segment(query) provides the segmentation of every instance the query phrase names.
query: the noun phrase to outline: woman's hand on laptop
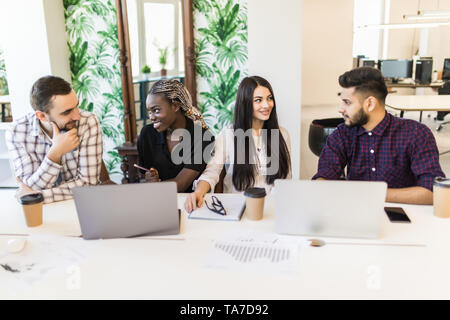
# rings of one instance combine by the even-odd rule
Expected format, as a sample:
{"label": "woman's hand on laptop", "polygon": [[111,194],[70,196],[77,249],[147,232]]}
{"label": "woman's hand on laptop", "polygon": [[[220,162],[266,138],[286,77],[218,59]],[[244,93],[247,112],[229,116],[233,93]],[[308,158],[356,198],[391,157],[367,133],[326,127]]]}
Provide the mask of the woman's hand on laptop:
{"label": "woman's hand on laptop", "polygon": [[203,205],[204,195],[205,194],[196,191],[192,193],[188,195],[188,196],[185,203],[185,208],[188,213],[190,213],[194,210],[198,209],[199,208]]}

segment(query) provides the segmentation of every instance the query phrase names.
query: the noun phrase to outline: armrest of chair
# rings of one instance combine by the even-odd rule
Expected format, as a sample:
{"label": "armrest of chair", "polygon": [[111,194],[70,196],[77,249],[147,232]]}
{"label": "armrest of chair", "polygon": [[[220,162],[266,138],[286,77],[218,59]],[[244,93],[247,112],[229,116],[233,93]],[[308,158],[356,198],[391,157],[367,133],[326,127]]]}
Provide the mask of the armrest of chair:
{"label": "armrest of chair", "polygon": [[111,180],[110,179],[108,171],[105,164],[103,160],[102,160],[100,176],[100,185],[108,185],[117,184]]}

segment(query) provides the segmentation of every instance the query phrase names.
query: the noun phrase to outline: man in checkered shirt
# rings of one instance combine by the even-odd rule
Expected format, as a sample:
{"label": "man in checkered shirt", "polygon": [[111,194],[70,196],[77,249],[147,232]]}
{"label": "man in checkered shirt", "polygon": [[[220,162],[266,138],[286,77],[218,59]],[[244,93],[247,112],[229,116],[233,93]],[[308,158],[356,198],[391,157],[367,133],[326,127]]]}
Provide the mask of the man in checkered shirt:
{"label": "man in checkered shirt", "polygon": [[444,177],[439,162],[439,154],[435,139],[430,129],[417,121],[395,117],[385,110],[385,99],[388,93],[382,74],[379,70],[368,67],[362,67],[347,72],[339,77],[339,83],[342,88],[340,97],[342,101],[338,111],[344,116],[345,123],[340,125],[328,138],[320,156],[317,174],[312,179],[320,179],[333,180],[339,179],[345,167],[347,167],[347,180],[384,181],[388,184],[386,202],[418,204],[433,204],[433,181],[435,177]]}
{"label": "man in checkered shirt", "polygon": [[30,101],[34,111],[16,121],[6,135],[7,144],[15,169],[15,175],[19,183],[19,188],[17,196],[38,191],[42,193],[45,203],[60,201],[72,198],[71,188],[79,186],[88,185],[96,185],[99,181],[102,159],[102,132],[98,120],[94,114],[78,109],[79,101],[70,84],[63,79],[52,76],[46,76],[36,81],[31,90]]}

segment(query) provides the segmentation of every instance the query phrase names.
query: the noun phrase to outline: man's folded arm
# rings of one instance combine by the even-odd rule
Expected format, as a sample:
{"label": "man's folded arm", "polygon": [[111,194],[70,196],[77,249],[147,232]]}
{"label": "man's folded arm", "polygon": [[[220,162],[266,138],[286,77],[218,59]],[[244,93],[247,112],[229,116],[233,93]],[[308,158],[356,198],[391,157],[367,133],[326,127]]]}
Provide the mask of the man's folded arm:
{"label": "man's folded arm", "polygon": [[10,156],[14,166],[15,176],[20,178],[22,182],[34,190],[40,190],[52,187],[56,182],[61,170],[62,166],[52,161],[46,156],[37,170],[33,172],[33,159],[29,152],[26,150],[24,141],[17,139],[11,131],[6,131],[6,140]]}
{"label": "man's folded arm", "polygon": [[411,136],[412,141],[410,145],[409,154],[411,161],[411,170],[416,178],[416,186],[396,189],[388,189],[386,201],[390,202],[429,205],[433,204],[433,181],[436,176],[444,176],[439,163],[439,154],[434,136],[428,128],[423,127],[419,127],[412,138]]}

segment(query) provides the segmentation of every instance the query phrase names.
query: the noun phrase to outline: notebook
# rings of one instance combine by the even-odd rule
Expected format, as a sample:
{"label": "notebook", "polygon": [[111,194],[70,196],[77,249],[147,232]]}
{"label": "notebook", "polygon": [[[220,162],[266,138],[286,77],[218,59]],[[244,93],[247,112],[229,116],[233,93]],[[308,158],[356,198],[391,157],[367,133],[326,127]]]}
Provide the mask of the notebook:
{"label": "notebook", "polygon": [[226,215],[222,215],[214,212],[209,209],[204,202],[202,207],[198,209],[193,211],[188,217],[190,219],[218,220],[231,221],[238,221],[241,219],[242,215],[245,210],[245,196],[242,194],[206,194],[204,201],[206,201],[211,208],[212,206],[212,196],[217,197],[223,205],[226,211]]}

